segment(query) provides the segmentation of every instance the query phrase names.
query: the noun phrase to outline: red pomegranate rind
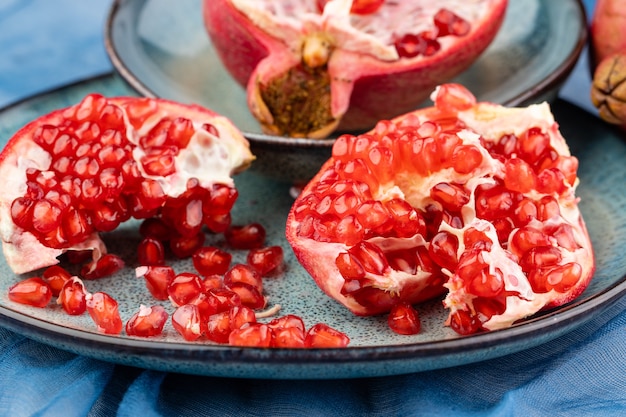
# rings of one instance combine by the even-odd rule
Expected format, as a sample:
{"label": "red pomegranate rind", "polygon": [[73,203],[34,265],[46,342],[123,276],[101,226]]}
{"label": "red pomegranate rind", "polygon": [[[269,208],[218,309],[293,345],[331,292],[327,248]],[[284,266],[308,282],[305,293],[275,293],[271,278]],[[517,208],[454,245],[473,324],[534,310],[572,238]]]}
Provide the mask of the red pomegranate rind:
{"label": "red pomegranate rind", "polygon": [[[98,234],[112,230],[130,217],[143,218],[158,216],[182,237],[192,236],[205,224],[215,222],[215,215],[223,221],[236,197],[236,192],[225,192],[234,198],[224,200],[224,189],[235,190],[232,175],[246,168],[254,158],[245,139],[228,119],[196,105],[185,105],[165,100],[124,97],[107,98],[93,93],[76,105],[44,115],[23,127],[11,138],[0,155],[0,175],[7,181],[0,191],[0,234],[7,263],[18,274],[55,264],[59,255],[67,251],[92,251],[94,262],[107,252]],[[202,207],[216,203],[219,207]],[[177,211],[172,207],[184,207]]]}
{"label": "red pomegranate rind", "polygon": [[369,133],[357,136],[345,135],[337,139],[330,159],[296,199],[287,219],[286,235],[299,261],[326,293],[359,316],[387,312],[400,303],[413,304],[447,292],[444,304],[450,311],[449,325],[460,334],[506,327],[545,308],[560,305],[577,297],[588,285],[595,268],[593,249],[575,196],[578,160],[572,156],[546,103],[523,108],[507,108],[489,103],[478,103],[468,90],[458,85],[441,85],[432,95],[435,106],[412,112],[391,121],[382,121]]}
{"label": "red pomegranate rind", "polygon": [[[449,0],[442,2],[385,2],[372,13],[350,13],[351,2],[342,0],[329,1],[321,14],[316,2],[301,0],[282,1],[236,0],[204,0],[203,7],[205,26],[220,58],[235,80],[247,88],[248,106],[266,133],[292,136],[325,137],[337,128],[344,131],[370,129],[378,120],[390,118],[417,108],[428,96],[435,86],[447,81],[469,67],[493,40],[503,21],[507,0],[483,0],[476,2]],[[303,93],[297,86],[298,76],[307,79],[311,104],[307,111],[298,112],[310,117],[313,123],[283,123],[278,111],[272,111],[266,100],[271,83],[278,82],[277,92],[290,95],[283,100],[294,104]],[[435,47],[431,54],[413,45],[422,42],[430,36]],[[312,84],[323,90],[330,88],[330,97],[312,91]]]}

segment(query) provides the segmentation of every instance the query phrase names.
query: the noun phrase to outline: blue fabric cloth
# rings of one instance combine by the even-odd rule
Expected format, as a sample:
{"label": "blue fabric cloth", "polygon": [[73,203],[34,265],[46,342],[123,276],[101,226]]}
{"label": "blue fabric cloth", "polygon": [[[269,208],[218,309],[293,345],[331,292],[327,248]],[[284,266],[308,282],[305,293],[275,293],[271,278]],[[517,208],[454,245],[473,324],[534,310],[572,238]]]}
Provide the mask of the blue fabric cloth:
{"label": "blue fabric cloth", "polygon": [[[0,415],[13,416],[201,416],[213,415],[228,416],[477,416],[624,416],[626,412],[626,301],[622,300],[609,310],[573,332],[533,349],[485,362],[447,369],[400,376],[328,381],[275,381],[213,378],[159,372],[112,364],[72,354],[31,340],[0,327]],[[55,0],[0,0],[0,106],[43,90],[111,69],[102,44],[102,29],[111,0]],[[588,75],[582,63],[562,92],[565,97],[584,106],[588,104]],[[594,1],[584,2],[590,9]]]}

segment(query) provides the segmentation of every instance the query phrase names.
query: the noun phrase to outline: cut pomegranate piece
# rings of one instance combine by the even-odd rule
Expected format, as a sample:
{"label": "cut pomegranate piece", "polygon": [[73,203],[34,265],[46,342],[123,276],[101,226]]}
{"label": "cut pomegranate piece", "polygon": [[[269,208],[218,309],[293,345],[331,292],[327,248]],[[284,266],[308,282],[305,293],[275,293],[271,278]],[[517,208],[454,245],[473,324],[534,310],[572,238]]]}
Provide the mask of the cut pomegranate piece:
{"label": "cut pomegranate piece", "polygon": [[132,316],[127,322],[125,328],[127,335],[131,336],[146,337],[151,337],[161,335],[168,318],[168,312],[161,306],[156,305],[151,307],[141,305],[139,311]]}
{"label": "cut pomegranate piece", "polygon": [[[447,292],[444,304],[450,311],[449,325],[462,334],[506,327],[543,309],[563,304],[577,297],[587,287],[595,268],[593,249],[575,196],[577,159],[571,155],[547,104],[533,105],[527,108],[506,108],[490,103],[479,103],[462,85],[448,84],[439,87],[432,95],[435,106],[414,111],[391,121],[382,121],[369,133],[357,136],[343,135],[335,143],[332,156],[299,195],[288,216],[286,235],[299,261],[326,293],[358,315],[381,314],[401,303],[414,304]],[[379,155],[386,155],[387,162],[381,164]],[[347,194],[353,202],[345,206]]]}
{"label": "cut pomegranate piece", "polygon": [[53,294],[50,284],[40,277],[30,277],[19,282],[13,285],[9,288],[8,295],[10,300],[18,303],[41,308],[46,307],[49,303]]}
{"label": "cut pomegranate piece", "polygon": [[110,231],[131,217],[146,219],[157,217],[159,224],[152,222],[143,227],[143,232],[161,236],[166,228],[170,230],[169,239],[177,238],[175,254],[190,256],[198,247],[197,242],[201,226],[219,224],[222,232],[237,193],[234,189],[233,174],[247,167],[253,159],[246,140],[236,128],[225,118],[198,106],[188,106],[165,100],[127,97],[108,98],[92,93],[74,106],[47,114],[26,125],[11,138],[0,155],[0,177],[12,179],[0,190],[0,217],[3,246],[8,265],[18,274],[56,264],[58,255],[68,251],[91,251],[93,260],[82,278],[95,278],[113,272],[118,262],[98,262],[107,251],[98,233]]}
{"label": "cut pomegranate piece", "polygon": [[86,305],[89,315],[97,326],[98,331],[107,334],[120,334],[123,328],[123,324],[118,309],[118,302],[105,292],[97,292],[92,294],[88,294],[86,298]]}
{"label": "cut pomegranate piece", "polygon": [[436,2],[425,0],[401,1],[367,0],[290,0],[277,3],[273,0],[203,0],[203,13],[205,26],[219,56],[234,79],[247,89],[248,107],[266,133],[295,137],[326,137],[335,130],[354,131],[369,129],[379,120],[391,118],[419,107],[436,85],[447,82],[470,66],[493,40],[503,21],[507,4],[507,0],[441,0]]}

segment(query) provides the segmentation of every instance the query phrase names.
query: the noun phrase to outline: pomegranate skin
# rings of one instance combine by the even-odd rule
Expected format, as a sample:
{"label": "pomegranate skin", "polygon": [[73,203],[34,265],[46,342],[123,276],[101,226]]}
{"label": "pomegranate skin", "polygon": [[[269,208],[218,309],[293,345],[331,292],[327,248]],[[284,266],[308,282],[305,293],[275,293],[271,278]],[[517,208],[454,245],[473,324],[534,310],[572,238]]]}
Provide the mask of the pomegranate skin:
{"label": "pomegranate skin", "polygon": [[449,80],[469,67],[494,39],[504,19],[507,4],[507,0],[494,0],[483,6],[487,9],[480,19],[470,21],[471,29],[468,34],[445,44],[439,52],[429,56],[419,55],[413,58],[383,59],[358,51],[334,47],[327,62],[327,71],[330,82],[330,114],[333,118],[324,126],[306,131],[296,128],[286,131],[277,126],[272,115],[260,97],[260,87],[302,63],[300,53],[277,37],[272,37],[250,21],[243,13],[236,9],[231,0],[203,0],[203,13],[205,26],[219,56],[226,68],[238,83],[246,87],[248,107],[260,123],[264,133],[296,137],[325,138],[336,130],[343,131],[362,131],[372,128],[378,120],[388,119],[415,109],[420,106],[436,86]]}
{"label": "pomegranate skin", "polygon": [[624,7],[624,2],[620,0],[596,0],[594,9],[590,25],[590,35],[591,39],[590,58],[592,70],[596,68],[604,58],[618,52],[626,52],[626,10]]}

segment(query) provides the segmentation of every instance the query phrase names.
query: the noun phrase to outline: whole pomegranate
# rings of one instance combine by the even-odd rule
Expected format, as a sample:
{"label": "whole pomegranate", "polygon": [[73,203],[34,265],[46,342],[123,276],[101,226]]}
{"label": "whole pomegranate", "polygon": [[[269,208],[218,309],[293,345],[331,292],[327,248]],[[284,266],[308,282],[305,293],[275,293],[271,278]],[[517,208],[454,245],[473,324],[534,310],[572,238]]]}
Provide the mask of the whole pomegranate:
{"label": "whole pomegranate", "polygon": [[595,266],[592,246],[577,204],[577,159],[571,154],[546,103],[523,108],[507,108],[491,103],[478,103],[468,90],[458,84],[444,84],[431,95],[435,106],[408,113],[390,121],[381,121],[370,132],[356,136],[345,134],[336,139],[330,158],[297,198],[288,216],[286,235],[299,261],[326,293],[358,315],[371,315],[386,312],[403,303],[413,304],[446,293],[444,304],[450,312],[447,324],[461,335],[506,327],[545,308],[560,305],[578,296],[590,282]]}
{"label": "whole pomegranate", "polygon": [[248,106],[266,133],[296,137],[324,138],[337,129],[349,131],[370,129],[378,120],[390,118],[415,109],[424,101],[435,86],[447,81],[467,68],[493,40],[504,18],[507,0],[442,0],[437,2],[422,0],[393,1],[389,0],[203,0],[203,10],[205,25],[219,56],[232,76],[247,89]]}
{"label": "whole pomegranate", "polygon": [[594,106],[598,108],[598,113],[601,119],[612,124],[621,125],[622,129],[626,128],[626,91],[623,86],[626,79],[626,12],[625,3],[621,0],[598,0],[595,5],[590,26],[590,61],[593,79],[591,90],[591,99]]}
{"label": "whole pomegranate", "polygon": [[[216,231],[222,231],[229,226],[231,208],[237,196],[231,175],[247,167],[253,159],[246,140],[229,120],[199,106],[179,104],[165,100],[123,97],[108,98],[93,93],[74,106],[44,115],[23,127],[10,139],[0,155],[0,177],[4,182],[0,190],[0,234],[7,263],[15,273],[23,273],[57,263],[57,257],[67,251],[91,251],[94,261],[102,259],[107,250],[98,234],[110,231],[131,217],[139,219],[158,217],[178,236],[193,237],[205,226]],[[96,271],[87,271],[87,275],[100,276]],[[100,266],[105,269],[113,267],[108,257],[108,265]]]}

